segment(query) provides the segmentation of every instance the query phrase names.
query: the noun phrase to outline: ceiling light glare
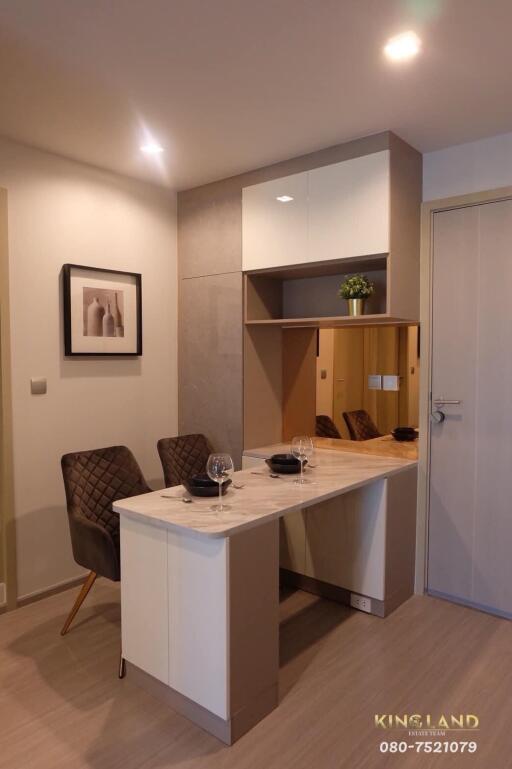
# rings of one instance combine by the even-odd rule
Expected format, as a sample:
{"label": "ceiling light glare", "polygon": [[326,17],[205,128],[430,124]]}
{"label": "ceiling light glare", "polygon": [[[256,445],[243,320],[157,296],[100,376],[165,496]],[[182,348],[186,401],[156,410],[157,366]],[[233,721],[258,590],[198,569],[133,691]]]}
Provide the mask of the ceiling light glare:
{"label": "ceiling light glare", "polygon": [[156,155],[161,154],[164,150],[162,146],[155,142],[148,142],[140,147],[141,151],[149,155]]}
{"label": "ceiling light glare", "polygon": [[384,48],[384,52],[387,58],[393,61],[405,61],[410,59],[417,55],[421,48],[421,41],[414,31],[409,31],[400,34],[389,39]]}

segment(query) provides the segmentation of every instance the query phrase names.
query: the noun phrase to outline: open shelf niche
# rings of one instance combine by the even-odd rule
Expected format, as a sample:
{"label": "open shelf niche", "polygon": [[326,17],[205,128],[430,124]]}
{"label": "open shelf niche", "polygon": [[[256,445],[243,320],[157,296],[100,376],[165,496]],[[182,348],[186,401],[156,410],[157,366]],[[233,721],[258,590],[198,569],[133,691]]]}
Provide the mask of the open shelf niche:
{"label": "open shelf niche", "polygon": [[[319,263],[251,272],[245,273],[245,325],[303,326],[328,327],[359,324],[370,325],[378,323],[395,323],[403,321],[390,313],[388,286],[389,281],[388,266],[388,255],[384,254],[365,258],[345,259],[324,263]],[[364,316],[352,317],[347,315],[347,303],[337,295],[341,284],[349,275],[366,274],[375,286],[375,293],[367,300]]]}

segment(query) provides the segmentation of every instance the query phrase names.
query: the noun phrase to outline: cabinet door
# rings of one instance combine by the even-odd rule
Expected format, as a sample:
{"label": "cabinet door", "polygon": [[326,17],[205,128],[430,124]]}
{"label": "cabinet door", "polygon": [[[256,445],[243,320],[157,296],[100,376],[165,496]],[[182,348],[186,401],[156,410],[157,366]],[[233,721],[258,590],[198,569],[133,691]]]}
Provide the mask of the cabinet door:
{"label": "cabinet door", "polygon": [[123,657],[160,681],[168,684],[168,661],[169,647],[168,624],[167,567],[167,530],[121,515],[120,521],[122,582],[121,587],[122,641]]}
{"label": "cabinet door", "polygon": [[[242,192],[242,227],[243,251],[242,266],[243,270],[251,270],[303,263],[308,261],[307,243],[308,226],[307,192],[308,176],[306,172],[244,188]],[[292,200],[278,200],[284,196]]]}
{"label": "cabinet door", "polygon": [[309,171],[309,261],[320,261],[384,253],[389,253],[389,200],[390,188],[389,165],[389,151],[387,150]]}

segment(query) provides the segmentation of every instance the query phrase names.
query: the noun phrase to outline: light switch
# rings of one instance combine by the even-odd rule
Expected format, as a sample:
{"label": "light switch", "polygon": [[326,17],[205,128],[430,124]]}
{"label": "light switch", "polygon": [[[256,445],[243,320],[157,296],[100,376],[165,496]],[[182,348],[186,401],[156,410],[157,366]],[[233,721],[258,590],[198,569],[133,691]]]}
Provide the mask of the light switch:
{"label": "light switch", "polygon": [[386,391],[399,391],[399,376],[395,375],[383,375],[382,380],[382,389]]}
{"label": "light switch", "polygon": [[323,380],[327,379],[327,370],[325,369],[321,369],[320,378]]}
{"label": "light switch", "polygon": [[47,378],[38,377],[40,378],[31,378],[31,394],[36,395],[47,394]]}
{"label": "light switch", "polygon": [[378,390],[382,389],[382,379],[381,375],[368,375],[368,389],[373,390]]}

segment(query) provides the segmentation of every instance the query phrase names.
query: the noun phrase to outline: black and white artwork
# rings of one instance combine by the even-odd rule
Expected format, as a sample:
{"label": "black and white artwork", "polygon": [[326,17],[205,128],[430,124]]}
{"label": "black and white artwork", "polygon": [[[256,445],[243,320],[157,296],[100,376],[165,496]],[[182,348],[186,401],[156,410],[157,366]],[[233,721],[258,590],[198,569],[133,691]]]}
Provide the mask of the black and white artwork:
{"label": "black and white artwork", "polygon": [[142,355],[141,305],[141,274],[66,264],[63,268],[65,355]]}
{"label": "black and white artwork", "polygon": [[123,310],[124,300],[124,290],[112,291],[106,289],[83,286],[83,321],[84,325],[83,332],[84,336],[109,337],[124,337],[124,314]]}

